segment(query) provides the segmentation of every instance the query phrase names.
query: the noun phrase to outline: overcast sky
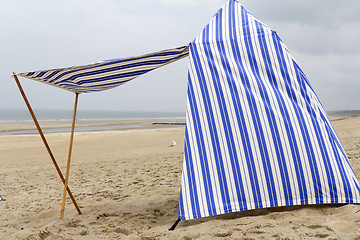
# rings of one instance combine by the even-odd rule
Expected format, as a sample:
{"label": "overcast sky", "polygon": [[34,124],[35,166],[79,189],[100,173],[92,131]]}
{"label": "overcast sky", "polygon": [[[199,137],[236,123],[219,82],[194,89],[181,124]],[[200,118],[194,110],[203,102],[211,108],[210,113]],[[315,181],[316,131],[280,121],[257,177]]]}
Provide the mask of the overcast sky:
{"label": "overcast sky", "polygon": [[[101,60],[133,56],[184,45],[192,41],[202,30],[219,8],[225,4],[225,0],[62,0],[0,0],[0,108],[26,108],[12,77],[12,72],[23,72],[93,63]],[[243,5],[259,19],[278,33],[302,68],[323,104],[326,110],[347,110],[360,109],[360,0],[239,0]],[[165,111],[184,112],[186,100],[187,70],[188,58],[179,61],[153,71],[119,87],[104,92],[79,95],[79,109],[142,111]],[[72,109],[75,94],[24,78],[19,78],[34,109]]]}

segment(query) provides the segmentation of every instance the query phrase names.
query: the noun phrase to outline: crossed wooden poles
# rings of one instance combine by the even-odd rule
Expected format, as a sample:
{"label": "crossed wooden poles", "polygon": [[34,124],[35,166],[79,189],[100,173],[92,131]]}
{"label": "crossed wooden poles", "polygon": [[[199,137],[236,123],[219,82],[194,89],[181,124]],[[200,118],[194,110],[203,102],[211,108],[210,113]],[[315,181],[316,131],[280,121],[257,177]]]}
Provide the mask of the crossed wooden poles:
{"label": "crossed wooden poles", "polygon": [[72,150],[73,141],[75,124],[77,108],[78,99],[79,93],[76,93],[75,100],[73,115],[71,132],[67,164],[65,179],[58,165],[45,137],[41,128],[33,111],[16,74],[13,72],[13,76],[19,89],[22,96],[35,124],[45,146],[56,169],[64,185],[64,190],[63,194],[61,210],[60,219],[63,220],[65,205],[66,195],[67,191],[75,207],[79,214],[83,214],[80,209],[68,186],[69,173]]}

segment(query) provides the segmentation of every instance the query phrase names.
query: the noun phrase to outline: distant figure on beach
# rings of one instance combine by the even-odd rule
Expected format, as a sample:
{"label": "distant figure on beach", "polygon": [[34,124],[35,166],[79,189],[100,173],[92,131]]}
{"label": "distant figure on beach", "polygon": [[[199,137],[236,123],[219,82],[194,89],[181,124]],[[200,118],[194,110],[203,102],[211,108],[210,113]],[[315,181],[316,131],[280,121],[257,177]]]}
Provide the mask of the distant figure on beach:
{"label": "distant figure on beach", "polygon": [[173,144],[172,144],[168,147],[175,147],[176,145],[176,143],[173,139]]}

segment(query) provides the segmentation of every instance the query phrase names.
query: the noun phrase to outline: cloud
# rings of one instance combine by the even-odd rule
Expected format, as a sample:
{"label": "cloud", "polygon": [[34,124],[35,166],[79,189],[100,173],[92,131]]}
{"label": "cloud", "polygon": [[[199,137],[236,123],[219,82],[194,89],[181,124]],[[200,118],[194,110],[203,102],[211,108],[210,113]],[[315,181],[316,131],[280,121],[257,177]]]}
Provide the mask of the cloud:
{"label": "cloud", "polygon": [[174,7],[194,7],[209,8],[211,9],[215,7],[219,8],[227,2],[223,0],[158,0],[159,3],[167,6]]}
{"label": "cloud", "polygon": [[335,25],[339,23],[346,22],[350,23],[352,22],[360,22],[360,15],[358,14],[360,10],[360,1],[354,0],[345,0],[341,1],[335,0],[315,0],[317,1],[309,0],[294,1],[282,0],[266,1],[256,0],[244,0],[242,4],[256,16],[261,19],[269,21],[285,22],[290,23],[319,24],[324,26],[327,25]]}
{"label": "cloud", "polygon": [[354,29],[360,29],[360,22],[353,22],[353,23],[341,25],[337,27],[325,26],[321,27],[317,25],[294,23],[284,23],[272,24],[277,26],[274,28],[283,40],[288,46],[290,49],[307,54],[320,55],[332,54],[345,55],[356,55],[360,53],[360,45],[358,42],[360,38],[360,31],[354,31]]}
{"label": "cloud", "polygon": [[294,51],[291,53],[293,54],[308,78],[312,86],[319,97],[326,110],[342,110],[360,109],[360,83],[358,62],[360,62],[360,55],[337,55],[339,54],[314,55],[309,53],[305,54]]}

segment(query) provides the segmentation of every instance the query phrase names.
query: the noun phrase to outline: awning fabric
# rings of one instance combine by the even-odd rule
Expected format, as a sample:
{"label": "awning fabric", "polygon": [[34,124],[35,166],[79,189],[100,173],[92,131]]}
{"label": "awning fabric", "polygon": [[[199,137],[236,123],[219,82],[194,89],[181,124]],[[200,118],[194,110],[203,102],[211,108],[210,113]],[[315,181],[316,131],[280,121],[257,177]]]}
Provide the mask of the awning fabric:
{"label": "awning fabric", "polygon": [[123,84],[139,76],[157,68],[178,60],[188,56],[189,50],[189,45],[161,51],[140,56],[113,60],[93,64],[55,69],[31,72],[19,73],[17,75],[35,80],[62,88],[75,93],[86,93],[107,90]]}
{"label": "awning fabric", "polygon": [[179,216],[184,220],[243,210],[281,206],[330,203],[360,203],[359,184],[343,148],[325,111],[304,73],[277,34],[258,20],[236,0],[229,0],[225,6],[220,9],[203,31],[190,45],[189,72],[186,117],[185,145],[182,181],[179,208]]}

